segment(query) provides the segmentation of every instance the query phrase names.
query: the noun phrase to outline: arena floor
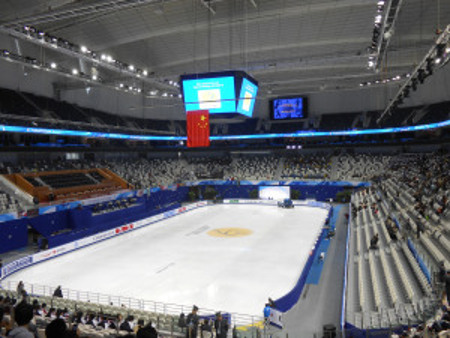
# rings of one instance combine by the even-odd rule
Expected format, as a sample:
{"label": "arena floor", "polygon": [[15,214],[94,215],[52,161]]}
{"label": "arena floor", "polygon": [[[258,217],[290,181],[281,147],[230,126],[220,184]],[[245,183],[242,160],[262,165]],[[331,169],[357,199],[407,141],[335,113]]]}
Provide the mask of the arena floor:
{"label": "arena floor", "polygon": [[327,214],[326,210],[309,207],[296,207],[292,209],[283,209],[272,206],[234,205],[219,205],[198,209],[86,248],[37,265],[12,275],[11,280],[21,280],[31,283],[88,291],[100,292],[104,294],[120,295],[161,302],[187,305],[195,304],[203,308],[260,316],[268,297],[275,299],[286,294],[295,285]]}

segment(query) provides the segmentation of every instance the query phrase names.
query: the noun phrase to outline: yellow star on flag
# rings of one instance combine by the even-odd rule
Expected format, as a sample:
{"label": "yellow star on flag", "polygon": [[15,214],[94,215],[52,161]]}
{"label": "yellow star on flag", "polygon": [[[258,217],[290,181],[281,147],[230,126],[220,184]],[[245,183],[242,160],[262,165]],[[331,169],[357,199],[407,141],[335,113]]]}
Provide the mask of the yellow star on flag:
{"label": "yellow star on flag", "polygon": [[200,119],[203,121],[207,118],[203,115],[201,115]]}

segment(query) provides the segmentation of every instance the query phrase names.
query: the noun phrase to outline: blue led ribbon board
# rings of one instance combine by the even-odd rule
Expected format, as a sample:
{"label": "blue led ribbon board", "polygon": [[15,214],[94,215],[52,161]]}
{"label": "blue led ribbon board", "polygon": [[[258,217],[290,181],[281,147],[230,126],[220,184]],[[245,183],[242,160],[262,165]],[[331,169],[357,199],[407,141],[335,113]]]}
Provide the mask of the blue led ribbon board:
{"label": "blue led ribbon board", "polygon": [[[440,122],[420,125],[391,128],[370,129],[360,130],[346,130],[322,132],[320,131],[300,131],[293,133],[280,133],[264,134],[242,135],[210,136],[210,141],[227,140],[266,139],[281,138],[299,138],[322,137],[345,136],[354,136],[411,132],[429,130],[442,128],[450,126],[450,120],[446,120]],[[188,140],[186,136],[170,136],[148,135],[140,135],[83,131],[74,130],[54,129],[4,125],[0,125],[0,132],[6,132],[32,134],[71,136],[93,138],[102,138],[147,141],[173,141],[175,142]]]}

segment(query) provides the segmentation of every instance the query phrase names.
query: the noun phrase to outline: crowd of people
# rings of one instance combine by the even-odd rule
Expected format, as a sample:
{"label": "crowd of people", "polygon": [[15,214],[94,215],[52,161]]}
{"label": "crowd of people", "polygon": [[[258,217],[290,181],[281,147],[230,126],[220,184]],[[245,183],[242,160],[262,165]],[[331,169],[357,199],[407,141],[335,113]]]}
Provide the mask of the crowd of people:
{"label": "crowd of people", "polygon": [[[118,337],[153,338],[169,336],[169,333],[161,332],[159,334],[151,320],[139,319],[130,314],[125,316],[121,313],[115,314],[89,311],[83,312],[76,309],[71,311],[67,307],[63,308],[50,306],[40,301],[39,297],[33,297],[26,292],[24,284],[21,280],[17,286],[15,294],[11,293],[4,296],[0,295],[0,338],[6,337],[23,338],[36,338],[40,337],[53,338],[86,337],[107,337],[111,338]],[[188,338],[227,338],[230,331],[229,316],[225,316],[219,311],[213,316],[198,316],[199,309],[195,304],[187,317],[184,313],[180,314],[177,325],[179,329],[178,337],[184,336]],[[53,293],[52,304],[56,298],[63,298],[62,286],[58,286]]]}

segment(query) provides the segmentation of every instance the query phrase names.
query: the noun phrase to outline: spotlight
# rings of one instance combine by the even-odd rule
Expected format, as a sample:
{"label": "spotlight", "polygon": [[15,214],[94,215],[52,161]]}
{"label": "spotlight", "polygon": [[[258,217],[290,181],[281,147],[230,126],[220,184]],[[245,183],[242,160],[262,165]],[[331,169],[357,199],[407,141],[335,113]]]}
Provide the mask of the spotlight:
{"label": "spotlight", "polygon": [[87,47],[83,46],[82,45],[80,49],[82,53],[87,53],[88,51]]}
{"label": "spotlight", "polygon": [[153,96],[157,95],[158,91],[157,90],[153,90],[148,93],[151,93],[149,94]]}
{"label": "spotlight", "polygon": [[135,69],[136,68],[132,65],[128,65],[130,66],[128,67],[130,71],[134,71]]}
{"label": "spotlight", "polygon": [[178,94],[178,98],[182,98],[182,94]]}
{"label": "spotlight", "polygon": [[56,69],[57,68],[57,64],[53,62],[50,64],[50,66],[52,69]]}
{"label": "spotlight", "polygon": [[111,56],[107,55],[109,56],[106,56],[106,61],[110,63],[114,61]]}
{"label": "spotlight", "polygon": [[72,74],[74,75],[78,75],[79,71],[78,70],[74,68],[73,70],[72,68]]}
{"label": "spotlight", "polygon": [[122,84],[121,82],[119,85],[120,88],[123,88],[124,86],[123,82]]}
{"label": "spotlight", "polygon": [[142,74],[145,76],[149,75],[148,74],[148,71],[147,70],[143,70]]}
{"label": "spotlight", "polygon": [[97,79],[98,81],[98,76],[95,74],[92,75],[92,80],[96,81]]}
{"label": "spotlight", "polygon": [[105,61],[107,57],[106,56],[105,54],[101,54],[101,60]]}
{"label": "spotlight", "polygon": [[167,97],[168,95],[168,93],[164,92],[163,94],[162,92],[162,97]]}
{"label": "spotlight", "polygon": [[369,61],[368,63],[368,67],[370,68],[374,67],[374,62],[373,61]]}

